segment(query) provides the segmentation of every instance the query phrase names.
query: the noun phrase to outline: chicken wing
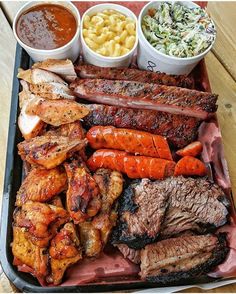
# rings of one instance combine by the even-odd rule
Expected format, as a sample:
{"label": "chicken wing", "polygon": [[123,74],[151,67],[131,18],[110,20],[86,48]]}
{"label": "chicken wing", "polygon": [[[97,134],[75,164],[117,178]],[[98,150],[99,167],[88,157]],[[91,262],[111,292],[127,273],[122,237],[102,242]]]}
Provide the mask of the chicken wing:
{"label": "chicken wing", "polygon": [[80,243],[76,233],[75,227],[72,223],[68,223],[64,225],[64,226],[56,236],[51,240],[51,244],[49,249],[51,269],[51,273],[47,280],[50,283],[56,285],[60,284],[62,279],[65,272],[68,267],[82,259],[82,255],[81,250],[79,247]]}
{"label": "chicken wing", "polygon": [[32,243],[30,239],[27,237],[27,233],[24,228],[13,226],[13,235],[12,250],[14,257],[13,265],[26,265],[32,269],[32,274],[39,278],[45,278],[48,273],[48,256],[47,249],[43,247],[40,247]]}
{"label": "chicken wing", "polygon": [[59,165],[69,157],[75,152],[80,150],[84,147],[87,142],[86,139],[81,140],[75,139],[71,139],[67,137],[61,136],[39,136],[28,140],[26,140],[18,144],[18,152],[22,159],[27,161],[32,164],[36,164],[41,166],[47,169],[53,168]]}
{"label": "chicken wing", "polygon": [[67,211],[62,208],[47,204],[38,202],[27,201],[26,203],[22,205],[21,209],[16,209],[14,216],[14,225],[25,229],[27,233],[27,238],[34,244],[41,247],[46,247],[50,239],[53,238],[56,233],[58,228],[69,220],[69,215]]}
{"label": "chicken wing", "polygon": [[48,83],[52,82],[67,85],[67,83],[60,77],[54,73],[53,73],[49,71],[37,68],[33,69],[31,69],[25,70],[19,69],[17,77],[31,84]]}
{"label": "chicken wing", "polygon": [[101,238],[100,231],[94,227],[92,223],[88,221],[81,223],[77,226],[79,226],[79,230],[81,243],[82,246],[86,256],[91,257],[96,256],[101,252],[102,248],[102,243]]}
{"label": "chicken wing", "polygon": [[29,139],[34,137],[38,135],[43,128],[45,124],[37,115],[30,115],[26,113],[26,109],[31,102],[34,98],[34,96],[29,90],[28,85],[25,81],[21,81],[21,86],[22,84],[23,89],[19,94],[20,107],[21,109],[18,119],[18,125],[21,132],[25,139]]}
{"label": "chicken wing", "polygon": [[94,217],[92,223],[94,227],[100,230],[101,234],[101,238],[104,244],[106,244],[109,236],[109,234],[116,221],[117,215],[115,210],[111,210],[114,202],[121,194],[123,189],[123,177],[121,173],[116,171],[112,171],[107,169],[99,169],[93,176],[95,180],[99,187],[102,197],[102,205],[99,214]]}
{"label": "chicken wing", "polygon": [[81,165],[79,165],[78,160],[73,160],[69,163],[67,162],[64,164],[66,171],[68,179],[68,188],[66,198],[67,208],[69,212],[71,217],[76,224],[80,223],[84,221],[90,217],[95,215],[101,207],[99,189],[95,181],[92,176],[88,173],[87,169]]}
{"label": "chicken wing", "polygon": [[69,59],[65,60],[49,59],[47,60],[35,63],[32,67],[33,68],[39,68],[44,69],[57,74],[61,76],[64,79],[69,82],[71,82],[77,78],[73,63]]}
{"label": "chicken wing", "polygon": [[45,202],[51,199],[54,195],[58,194],[66,189],[67,185],[67,177],[65,172],[62,167],[57,167],[52,169],[48,170],[47,169],[35,168],[31,170],[23,182],[17,194],[16,201],[16,206],[21,206],[29,200],[41,202]]}
{"label": "chicken wing", "polygon": [[35,115],[39,116],[41,120],[48,124],[55,126],[61,126],[59,125],[70,123],[81,119],[89,114],[89,109],[84,105],[71,100],[62,99],[56,100],[48,100],[35,98],[26,108],[26,112],[31,115]]}

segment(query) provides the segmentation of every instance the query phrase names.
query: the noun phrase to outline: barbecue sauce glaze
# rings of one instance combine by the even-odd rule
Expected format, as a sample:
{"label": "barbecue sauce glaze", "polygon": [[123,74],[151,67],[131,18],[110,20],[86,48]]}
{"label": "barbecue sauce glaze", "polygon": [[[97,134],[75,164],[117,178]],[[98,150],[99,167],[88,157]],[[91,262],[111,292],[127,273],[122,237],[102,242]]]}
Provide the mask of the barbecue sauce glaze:
{"label": "barbecue sauce glaze", "polygon": [[77,26],[76,20],[72,13],[67,9],[61,5],[49,4],[41,4],[33,7],[21,14],[17,22],[16,27],[16,31],[18,36],[22,42],[31,47],[36,49],[40,49],[49,50],[58,48],[63,46],[69,42],[74,36],[76,32]]}

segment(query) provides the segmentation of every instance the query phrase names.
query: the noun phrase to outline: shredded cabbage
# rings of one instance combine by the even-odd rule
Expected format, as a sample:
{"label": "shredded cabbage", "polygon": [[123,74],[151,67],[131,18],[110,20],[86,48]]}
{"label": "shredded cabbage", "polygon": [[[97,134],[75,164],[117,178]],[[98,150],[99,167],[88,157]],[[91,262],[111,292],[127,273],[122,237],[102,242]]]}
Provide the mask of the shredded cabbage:
{"label": "shredded cabbage", "polygon": [[166,2],[162,2],[157,9],[152,8],[147,12],[149,13],[142,18],[142,29],[146,38],[152,46],[162,53],[172,56],[184,58],[185,57],[193,57],[203,52],[211,45],[215,38],[216,32],[214,25],[205,10],[199,7],[195,8],[189,8],[180,4],[177,2],[172,3]]}

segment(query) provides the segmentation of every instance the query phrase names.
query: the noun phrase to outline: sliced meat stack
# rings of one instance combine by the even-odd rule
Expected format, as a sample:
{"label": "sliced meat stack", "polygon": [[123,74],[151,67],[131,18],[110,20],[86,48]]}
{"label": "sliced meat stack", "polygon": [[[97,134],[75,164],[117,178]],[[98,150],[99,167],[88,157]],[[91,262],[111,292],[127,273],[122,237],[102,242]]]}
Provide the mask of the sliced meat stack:
{"label": "sliced meat stack", "polygon": [[140,274],[142,278],[146,280],[163,284],[170,283],[180,282],[184,280],[195,278],[210,271],[224,260],[228,252],[228,249],[226,243],[225,235],[219,235],[218,237],[214,235],[208,234],[209,235],[191,236],[184,236],[161,241],[157,243],[148,245],[141,251],[141,270]]}
{"label": "sliced meat stack", "polygon": [[152,243],[159,238],[168,238],[187,230],[193,230],[201,233],[220,226],[224,225],[227,221],[229,201],[220,187],[202,178],[195,179],[191,178],[185,178],[181,177],[171,177],[161,181],[152,181],[148,179],[143,179],[142,181],[133,183],[124,191],[123,196],[120,200],[120,208],[119,210],[120,220],[113,233],[112,238],[113,245],[123,243],[134,249],[141,249],[147,244]]}

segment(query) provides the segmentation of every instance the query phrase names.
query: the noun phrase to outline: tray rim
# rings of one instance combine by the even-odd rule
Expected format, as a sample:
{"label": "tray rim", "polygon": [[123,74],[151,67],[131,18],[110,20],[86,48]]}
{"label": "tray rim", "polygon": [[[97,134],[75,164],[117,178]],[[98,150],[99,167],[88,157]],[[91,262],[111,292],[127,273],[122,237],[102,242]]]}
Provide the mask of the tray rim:
{"label": "tray rim", "polygon": [[[15,60],[13,78],[13,82],[11,98],[10,117],[9,122],[6,160],[3,192],[1,213],[0,232],[0,261],[3,271],[11,282],[20,290],[24,292],[31,292],[46,293],[50,290],[51,293],[59,292],[63,293],[70,292],[96,292],[101,291],[124,290],[132,289],[155,288],[157,287],[162,288],[174,287],[172,285],[168,286],[164,286],[154,283],[144,281],[124,283],[123,282],[100,284],[93,283],[81,285],[67,286],[44,287],[35,285],[27,281],[18,275],[17,271],[7,258],[8,241],[7,241],[9,221],[12,217],[9,213],[10,205],[9,197],[11,192],[11,186],[14,166],[16,153],[15,150],[16,144],[15,144],[17,132],[18,104],[18,96],[20,84],[17,75],[18,69],[21,65],[23,57],[27,58],[27,66],[29,66],[30,58],[24,49],[17,43],[16,48]],[[219,278],[217,279],[208,277],[207,284],[214,282],[222,281],[225,279]],[[178,287],[185,287],[183,288],[197,287],[197,285],[192,285],[175,286]],[[205,70],[207,74],[206,65]]]}

